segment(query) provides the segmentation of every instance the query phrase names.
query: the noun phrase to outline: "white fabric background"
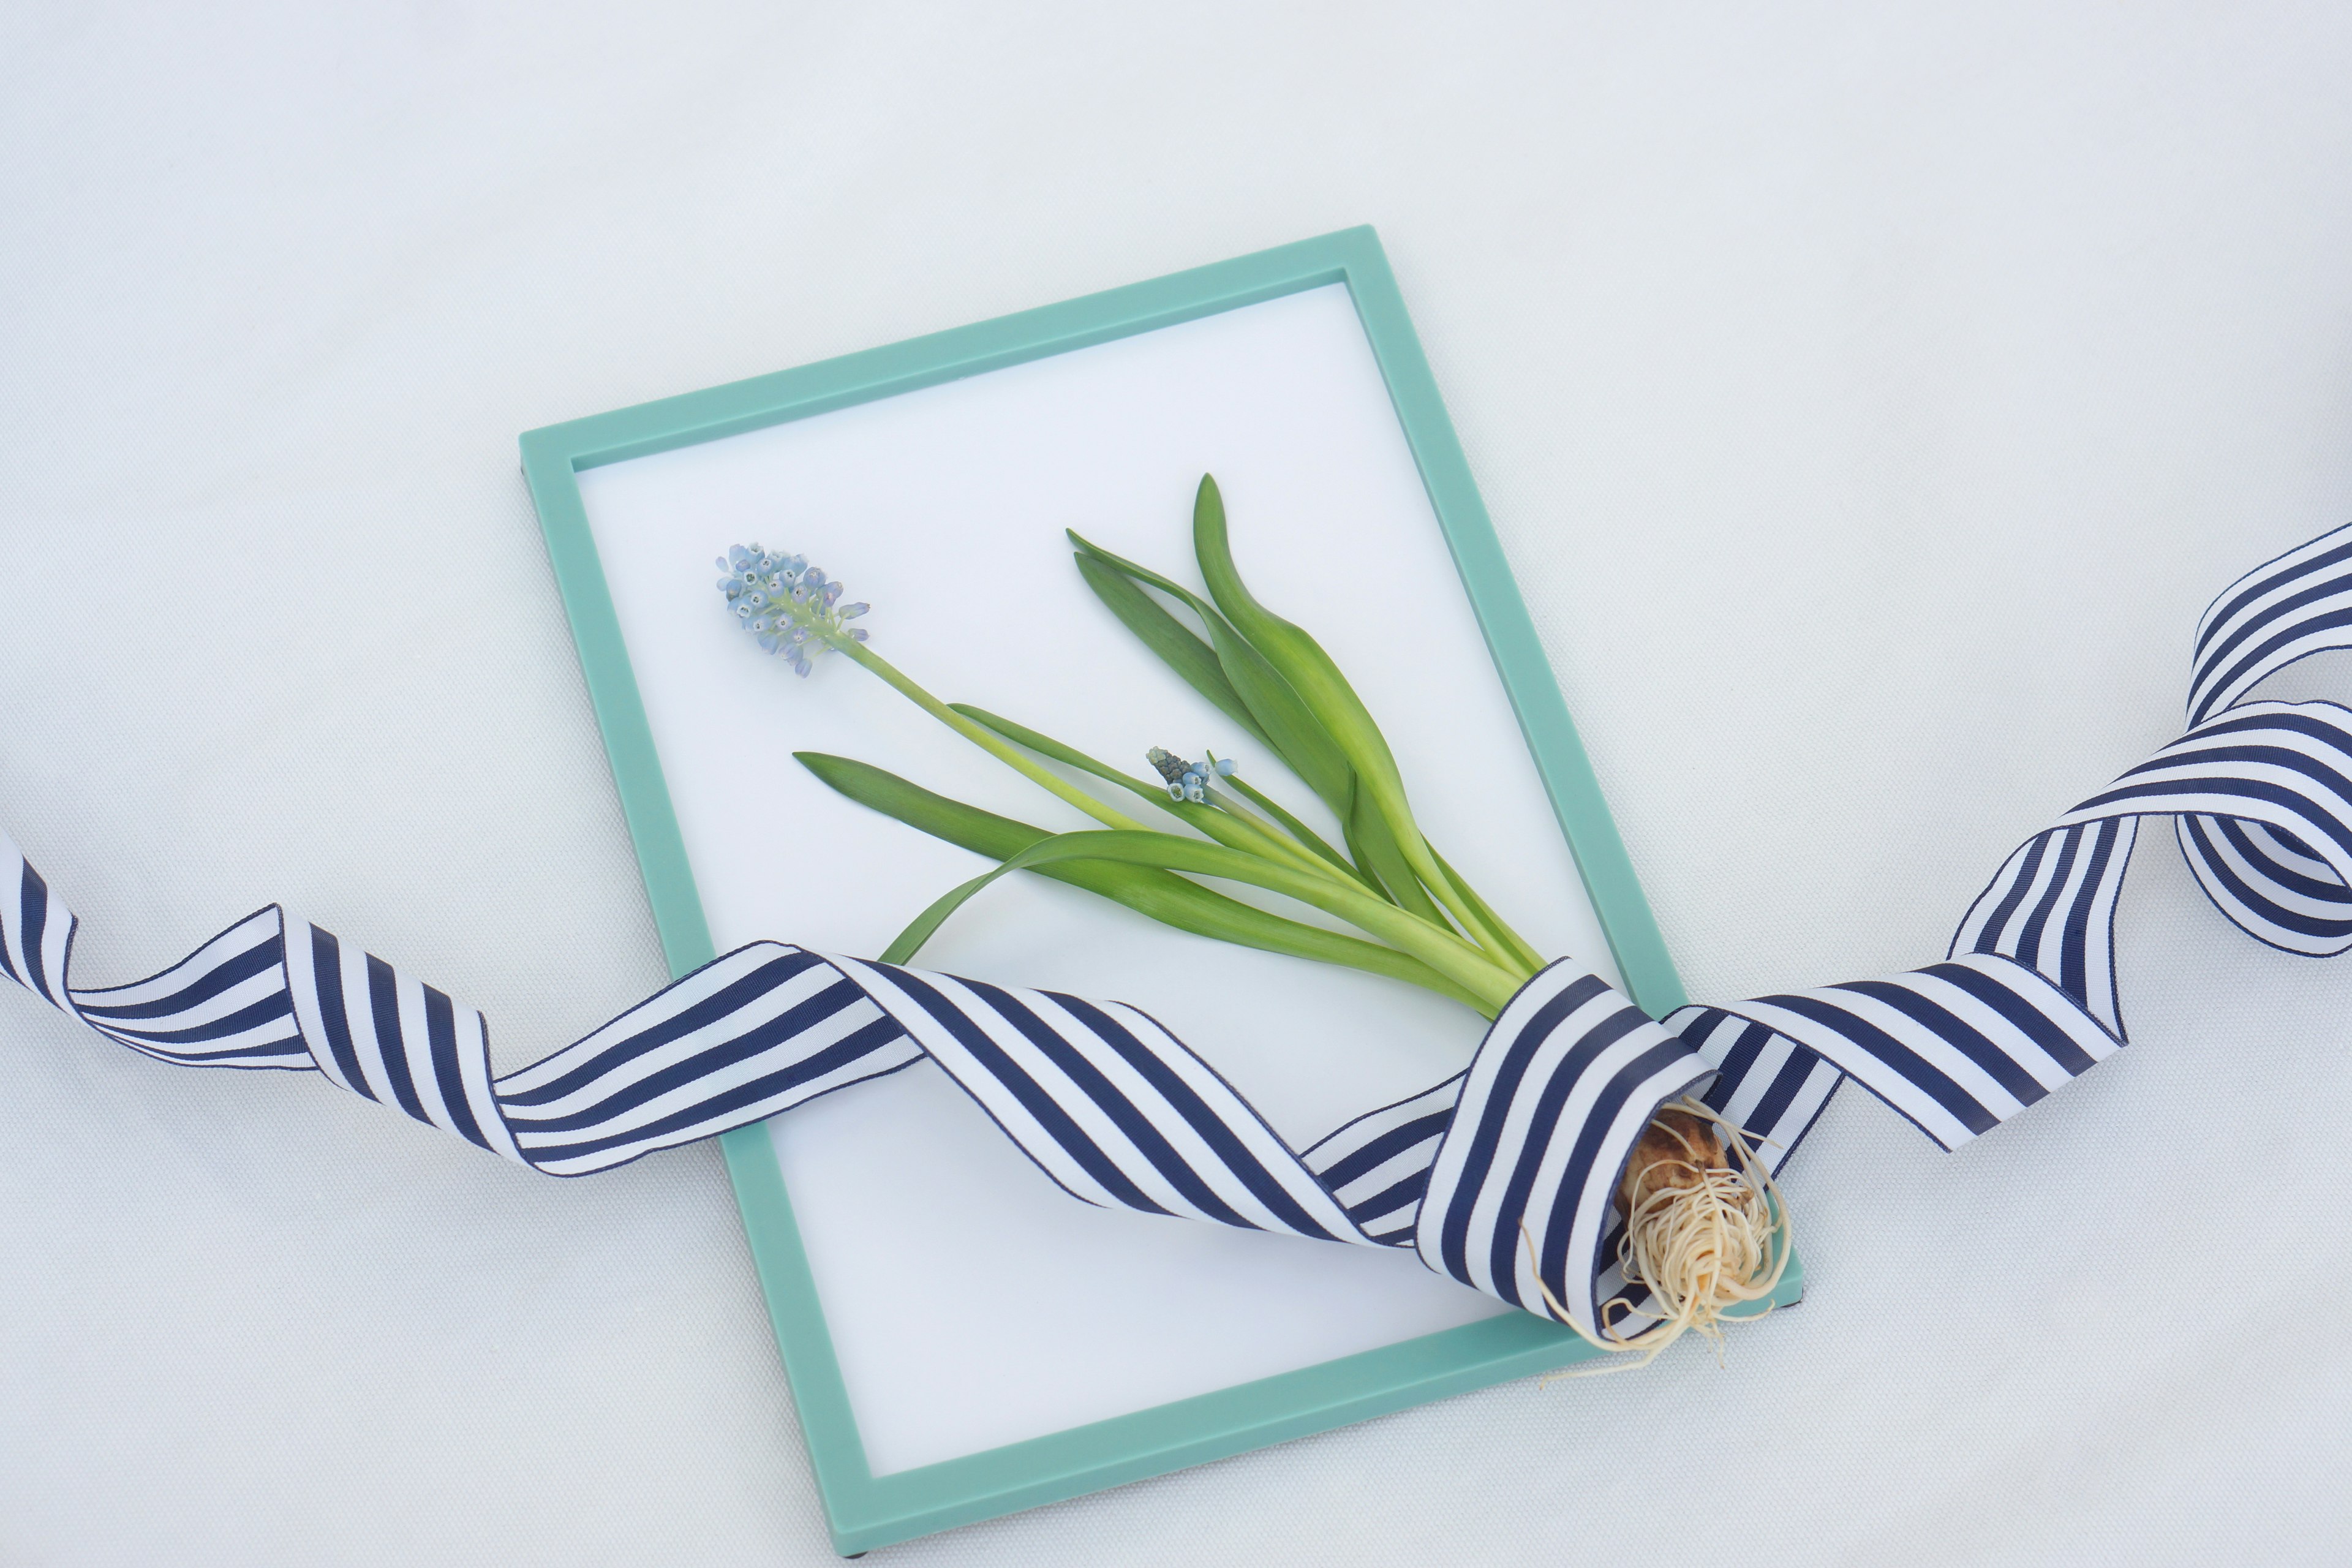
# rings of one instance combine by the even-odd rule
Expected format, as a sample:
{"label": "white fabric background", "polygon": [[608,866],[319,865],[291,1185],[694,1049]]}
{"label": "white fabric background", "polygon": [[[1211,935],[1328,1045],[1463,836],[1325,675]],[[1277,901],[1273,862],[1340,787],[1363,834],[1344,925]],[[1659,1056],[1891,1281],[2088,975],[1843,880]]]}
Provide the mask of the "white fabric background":
{"label": "white fabric background", "polygon": [[[274,897],[488,1010],[505,1062],[561,1044],[663,977],[635,874],[514,456],[520,429],[948,326],[1367,220],[1379,224],[1505,541],[1692,993],[1727,997],[1924,962],[2012,844],[2174,731],[2194,616],[2245,564],[2352,516],[2352,15],[2339,6],[1613,7],[593,6],[11,6],[0,13],[0,816],[85,918],[84,978],[131,977]],[[1504,1389],[892,1551],[906,1564],[1644,1559],[1733,1551],[1750,1562],[2327,1561],[2343,1555],[2352,1261],[2334,1136],[2352,1079],[2351,973],[2262,950],[2225,926],[2154,837],[2125,898],[2121,967],[2136,1048],[2017,1123],[1948,1158],[1862,1096],[1844,1096],[1792,1174],[1813,1291],[1802,1310],[1633,1378]],[[823,1563],[830,1554],[716,1152],[694,1148],[579,1184],[515,1170],[312,1080],[167,1069],[0,997],[0,1559],[11,1563]]]}

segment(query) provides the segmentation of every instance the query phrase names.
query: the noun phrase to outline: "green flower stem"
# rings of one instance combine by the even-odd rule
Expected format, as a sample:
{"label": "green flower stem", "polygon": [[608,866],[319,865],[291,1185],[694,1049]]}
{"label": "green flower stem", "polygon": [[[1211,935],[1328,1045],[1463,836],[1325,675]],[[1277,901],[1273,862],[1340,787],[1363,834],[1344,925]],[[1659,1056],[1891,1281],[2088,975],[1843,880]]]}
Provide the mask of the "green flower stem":
{"label": "green flower stem", "polygon": [[1205,791],[1214,816],[1211,819],[1237,824],[1253,842],[1263,847],[1284,863],[1308,873],[1354,884],[1354,878],[1342,879],[1334,869],[1233,795],[1213,786]]}
{"label": "green flower stem", "polygon": [[1081,812],[1108,827],[1119,830],[1149,831],[1143,823],[1122,813],[1050,772],[995,733],[940,700],[863,643],[845,637],[832,645],[877,676],[939,721]]}
{"label": "green flower stem", "polygon": [[[1415,826],[1412,834],[1423,854],[1418,858],[1406,851],[1431,893],[1456,918],[1463,929],[1481,948],[1503,959],[1513,954],[1513,943],[1483,901],[1457,884],[1438,861]],[[1428,868],[1423,870],[1418,861],[1426,859]]]}
{"label": "green flower stem", "polygon": [[1254,803],[1276,819],[1289,835],[1316,856],[1349,879],[1369,887],[1363,875],[1332,847],[1276,802],[1239,777],[1227,777],[1225,784],[1244,798]]}
{"label": "green flower stem", "polygon": [[1439,868],[1448,879],[1460,895],[1500,939],[1512,956],[1534,968],[1540,968],[1545,961],[1501,916],[1484,901],[1470,885],[1431,845],[1430,853]]}
{"label": "green flower stem", "polygon": [[1217,805],[1180,802],[1139,783],[1138,792],[1156,805],[1223,846],[1317,876],[1332,877],[1329,869],[1254,815],[1224,809]]}
{"label": "green flower stem", "polygon": [[1202,829],[1207,836],[1240,852],[1252,853],[1304,873],[1338,880],[1325,866],[1255,820],[1207,806],[1196,816],[1185,815],[1184,818]]}

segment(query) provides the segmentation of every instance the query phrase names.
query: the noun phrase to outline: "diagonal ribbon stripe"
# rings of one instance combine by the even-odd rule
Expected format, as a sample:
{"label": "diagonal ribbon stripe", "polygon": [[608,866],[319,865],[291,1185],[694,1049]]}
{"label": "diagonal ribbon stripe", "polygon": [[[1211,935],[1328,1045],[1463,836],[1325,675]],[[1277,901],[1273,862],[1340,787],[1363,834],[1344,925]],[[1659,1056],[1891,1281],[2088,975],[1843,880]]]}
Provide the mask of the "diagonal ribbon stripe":
{"label": "diagonal ribbon stripe", "polygon": [[76,920],[10,840],[0,835],[0,973],[113,1041],[184,1066],[305,1070],[551,1175],[583,1175],[779,1114],[820,1095],[932,1060],[1055,1182],[1082,1202],[1343,1244],[1411,1249],[1427,1267],[1509,1304],[1545,1313],[1547,1292],[1586,1331],[1643,1327],[1644,1289],[1622,1274],[1613,1194],[1635,1142],[1662,1102],[1692,1091],[1756,1142],[1768,1169],[1785,1165],[1846,1079],[1853,1079],[1949,1150],[2070,1082],[2126,1041],[2114,965],[2114,917],[2142,816],[2168,816],[2198,880],[2224,915],[2258,942],[2315,957],[2352,950],[2352,708],[2247,700],[2265,678],[2296,660],[2352,644],[2352,526],[2267,562],[2220,595],[2198,628],[2186,733],[2017,848],[1963,917],[1943,962],[1905,973],[1677,1011],[1660,1025],[1602,980],[1563,962],[1538,973],[1504,1007],[1465,1071],[1295,1150],[1211,1065],[1141,1010],[758,942],[717,958],[544,1060],[494,1077],[484,1016],[273,905],[238,921],[172,967],[131,984],[83,990],[69,982]]}

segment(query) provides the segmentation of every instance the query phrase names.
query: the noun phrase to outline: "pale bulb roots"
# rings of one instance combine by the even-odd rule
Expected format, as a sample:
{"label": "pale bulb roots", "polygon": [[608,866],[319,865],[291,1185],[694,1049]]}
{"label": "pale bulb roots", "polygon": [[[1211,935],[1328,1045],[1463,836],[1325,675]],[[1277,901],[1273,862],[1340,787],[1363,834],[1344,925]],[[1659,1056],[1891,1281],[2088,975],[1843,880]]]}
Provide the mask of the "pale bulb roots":
{"label": "pale bulb roots", "polygon": [[1786,1208],[1770,1174],[1741,1132],[1704,1104],[1687,1097],[1660,1110],[1637,1142],[1616,1194],[1616,1212],[1627,1222],[1616,1259],[1628,1283],[1647,1287],[1653,1300],[1639,1311],[1654,1321],[1631,1336],[1609,1320],[1613,1308],[1633,1315],[1631,1300],[1620,1295],[1602,1304],[1599,1335],[1574,1320],[1546,1285],[1538,1284],[1550,1312],[1599,1349],[1634,1357],[1582,1366],[1567,1376],[1643,1366],[1685,1332],[1695,1331],[1715,1342],[1719,1360],[1727,1312],[1769,1298],[1780,1282],[1790,1257],[1791,1234]]}

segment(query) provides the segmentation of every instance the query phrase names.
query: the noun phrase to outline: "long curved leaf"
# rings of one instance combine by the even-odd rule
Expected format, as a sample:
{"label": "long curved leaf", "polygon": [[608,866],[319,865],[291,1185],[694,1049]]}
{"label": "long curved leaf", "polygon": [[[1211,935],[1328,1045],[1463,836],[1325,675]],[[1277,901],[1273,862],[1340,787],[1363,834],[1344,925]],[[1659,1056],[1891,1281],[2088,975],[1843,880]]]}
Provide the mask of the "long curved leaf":
{"label": "long curved leaf", "polygon": [[1261,605],[1244,584],[1233,559],[1222,496],[1212,476],[1203,475],[1196,498],[1193,530],[1196,558],[1212,597],[1239,633],[1279,672],[1352,767],[1365,795],[1392,833],[1396,846],[1419,879],[1487,950],[1507,958],[1513,945],[1478,916],[1477,907],[1437,864],[1412,816],[1398,763],[1370,713],[1337,665],[1310,634]]}
{"label": "long curved leaf", "polygon": [[1293,772],[1336,814],[1344,812],[1349,766],[1345,753],[1283,674],[1212,605],[1164,575],[1096,546],[1073,531],[1065,531],[1084,559],[1092,560],[1179,599],[1201,619],[1226,683],[1245,706],[1264,737]]}
{"label": "long curved leaf", "polygon": [[1099,830],[1061,834],[1022,851],[992,871],[940,898],[892,943],[891,953],[911,953],[966,900],[998,877],[1012,870],[1071,860],[1101,860],[1221,878],[1275,891],[1347,920],[1375,937],[1407,951],[1447,978],[1499,1006],[1524,980],[1468,944],[1357,889],[1310,872],[1295,870],[1214,844],[1150,831]]}
{"label": "long curved leaf", "polygon": [[1294,838],[1335,868],[1358,880],[1369,883],[1364,874],[1304,823],[1276,801],[1236,774],[1225,778],[1223,784],[1275,818]]}
{"label": "long curved leaf", "polygon": [[1350,853],[1392,902],[1423,919],[1445,927],[1446,920],[1402,852],[1390,827],[1362,790],[1360,778],[1350,777],[1354,784],[1342,826]]}
{"label": "long curved leaf", "polygon": [[1097,596],[1152,653],[1253,739],[1271,751],[1276,748],[1226,676],[1213,647],[1188,629],[1127,574],[1093,554],[1082,552],[1073,556],[1083,579]]}
{"label": "long curved leaf", "polygon": [[[1496,1006],[1406,953],[1353,936],[1292,921],[1201,886],[1169,871],[1105,861],[1068,861],[1029,868],[1036,873],[1098,895],[1172,928],[1230,943],[1349,967],[1412,984],[1465,1003],[1490,1017]],[[798,752],[796,758],[826,785],[849,798],[943,840],[1003,862],[1055,836],[1046,830],[945,797],[870,764],[825,753]]]}
{"label": "long curved leaf", "polygon": [[1412,823],[1408,813],[1400,820],[1390,805],[1403,806],[1402,775],[1393,756],[1369,711],[1336,664],[1309,633],[1264,606],[1248,589],[1234,563],[1222,497],[1213,477],[1203,475],[1196,499],[1193,531],[1196,557],[1213,599],[1225,618],[1284,681],[1362,779],[1374,805],[1390,816],[1402,844]]}

